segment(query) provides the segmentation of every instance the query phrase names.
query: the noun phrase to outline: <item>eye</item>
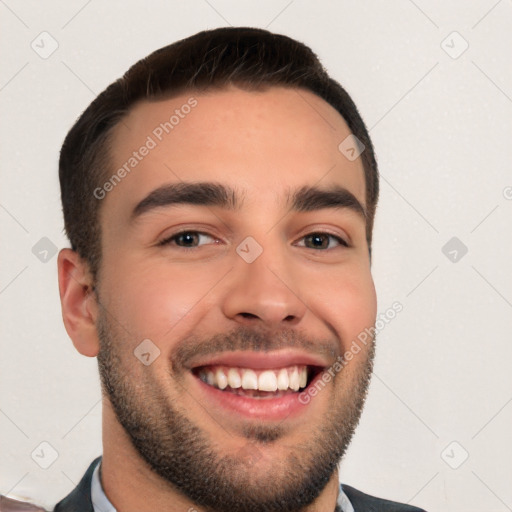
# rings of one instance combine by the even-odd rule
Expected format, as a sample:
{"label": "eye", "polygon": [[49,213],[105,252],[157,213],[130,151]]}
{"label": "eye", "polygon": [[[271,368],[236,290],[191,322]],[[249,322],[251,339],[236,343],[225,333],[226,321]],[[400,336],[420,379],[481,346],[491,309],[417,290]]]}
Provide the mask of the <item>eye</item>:
{"label": "eye", "polygon": [[[204,232],[189,230],[176,233],[159,242],[157,246],[175,246],[184,250],[197,248],[208,243],[207,239],[213,240],[215,244],[218,242],[216,238]],[[332,241],[339,246],[349,247],[349,244],[342,238],[333,234],[325,232],[313,232],[301,238],[301,240],[308,241],[303,244],[298,244],[304,247],[312,249],[323,250],[333,249],[332,245]],[[200,243],[202,240],[204,243]]]}
{"label": "eye", "polygon": [[331,245],[330,240],[334,240],[340,245],[345,247],[349,247],[349,244],[342,238],[336,235],[331,234],[326,232],[314,232],[302,237],[302,240],[307,240],[311,241],[311,245],[304,244],[305,247],[313,249],[317,249],[321,250],[332,249]]}
{"label": "eye", "polygon": [[215,240],[215,238],[205,233],[197,231],[182,231],[171,236],[163,240],[158,243],[159,246],[170,245],[172,246],[175,245],[178,247],[185,249],[194,249],[200,246],[199,242],[205,238]]}

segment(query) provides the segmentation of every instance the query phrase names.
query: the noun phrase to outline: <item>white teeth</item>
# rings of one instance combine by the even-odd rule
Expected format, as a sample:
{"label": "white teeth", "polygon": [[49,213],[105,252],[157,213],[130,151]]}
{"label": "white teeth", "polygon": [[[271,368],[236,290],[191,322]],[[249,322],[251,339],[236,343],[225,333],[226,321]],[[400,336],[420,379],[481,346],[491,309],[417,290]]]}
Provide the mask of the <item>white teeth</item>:
{"label": "white teeth", "polygon": [[279,371],[279,373],[277,379],[277,386],[279,390],[287,390],[289,386],[289,382],[288,371],[284,368]]}
{"label": "white teeth", "polygon": [[305,367],[299,372],[300,388],[302,388],[306,387],[307,383],[307,368]]}
{"label": "white teeth", "polygon": [[215,377],[216,377],[217,385],[220,389],[224,389],[226,388],[228,384],[228,380],[223,370],[219,368],[216,372]]}
{"label": "white teeth", "polygon": [[240,388],[242,384],[239,372],[235,369],[234,368],[230,368],[228,372],[228,383],[231,388],[236,389],[236,388]]}
{"label": "white teeth", "polygon": [[292,366],[275,370],[258,370],[258,374],[251,369],[218,367],[216,368],[203,368],[198,375],[201,380],[209,385],[223,390],[227,388],[236,389],[241,388],[247,390],[257,390],[269,392],[284,391],[291,390],[296,391],[307,386],[308,371],[306,366]]}
{"label": "white teeth", "polygon": [[294,367],[290,375],[289,380],[289,387],[295,391],[299,391],[298,390],[300,386],[300,379],[297,367]]}
{"label": "white teeth", "polygon": [[268,391],[273,392],[277,390],[277,379],[274,371],[268,370],[263,372],[259,375],[258,382],[258,389],[262,391]]}
{"label": "white teeth", "polygon": [[241,385],[243,389],[250,390],[250,389],[254,390],[258,389],[258,379],[256,373],[252,370],[248,369],[244,369],[242,372],[242,376]]}

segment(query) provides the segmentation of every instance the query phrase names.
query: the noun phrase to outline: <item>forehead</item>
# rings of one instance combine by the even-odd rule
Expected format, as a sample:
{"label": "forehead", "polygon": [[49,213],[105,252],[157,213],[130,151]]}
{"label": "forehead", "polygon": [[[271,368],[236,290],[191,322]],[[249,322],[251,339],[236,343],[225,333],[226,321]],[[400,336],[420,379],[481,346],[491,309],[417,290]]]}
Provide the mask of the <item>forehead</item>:
{"label": "forehead", "polygon": [[231,87],[226,89],[200,93],[193,91],[162,101],[143,101],[134,106],[115,129],[111,149],[112,171],[115,175],[122,168],[122,180],[117,180],[104,202],[127,211],[152,190],[164,184],[185,181],[203,181],[227,183],[242,194],[249,191],[249,201],[274,200],[283,188],[294,189],[304,185],[317,186],[337,184],[349,189],[364,205],[365,199],[365,184],[363,168],[360,158],[350,162],[337,147],[351,133],[345,121],[335,109],[313,93],[299,89],[273,87],[263,91],[247,91]]}

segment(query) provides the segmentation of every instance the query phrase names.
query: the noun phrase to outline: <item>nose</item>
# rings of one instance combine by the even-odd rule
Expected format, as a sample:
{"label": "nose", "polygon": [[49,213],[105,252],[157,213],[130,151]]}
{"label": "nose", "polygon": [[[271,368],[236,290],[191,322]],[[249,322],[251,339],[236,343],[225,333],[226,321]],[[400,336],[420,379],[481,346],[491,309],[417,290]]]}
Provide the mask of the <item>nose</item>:
{"label": "nose", "polygon": [[295,275],[284,255],[277,257],[269,250],[265,250],[253,263],[249,263],[238,257],[235,266],[230,273],[230,278],[226,289],[222,306],[224,315],[228,318],[246,326],[261,326],[270,328],[295,326],[302,320],[308,308],[300,294],[300,283],[299,276]]}

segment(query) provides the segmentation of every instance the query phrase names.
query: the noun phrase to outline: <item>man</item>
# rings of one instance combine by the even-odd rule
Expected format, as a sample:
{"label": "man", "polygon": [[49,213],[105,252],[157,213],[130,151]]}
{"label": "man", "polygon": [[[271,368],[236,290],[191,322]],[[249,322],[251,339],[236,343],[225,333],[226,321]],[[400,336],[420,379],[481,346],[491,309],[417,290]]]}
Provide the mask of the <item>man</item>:
{"label": "man", "polygon": [[[79,353],[98,359],[103,394],[103,456],[93,461],[77,488],[54,508],[56,512],[205,511],[419,511],[414,507],[372,497],[339,482],[338,464],[346,451],[361,414],[372,370],[376,340],[359,334],[375,331],[376,297],[370,269],[372,230],[378,195],[378,172],[371,141],[357,109],[344,89],[329,77],[311,50],[297,41],[259,29],[224,28],[200,33],[161,49],[142,60],[96,98],[69,132],[61,151],[60,178],[65,226],[72,248],[61,250],[58,260],[60,294],[65,327]],[[349,350],[358,339],[358,352]]]}

